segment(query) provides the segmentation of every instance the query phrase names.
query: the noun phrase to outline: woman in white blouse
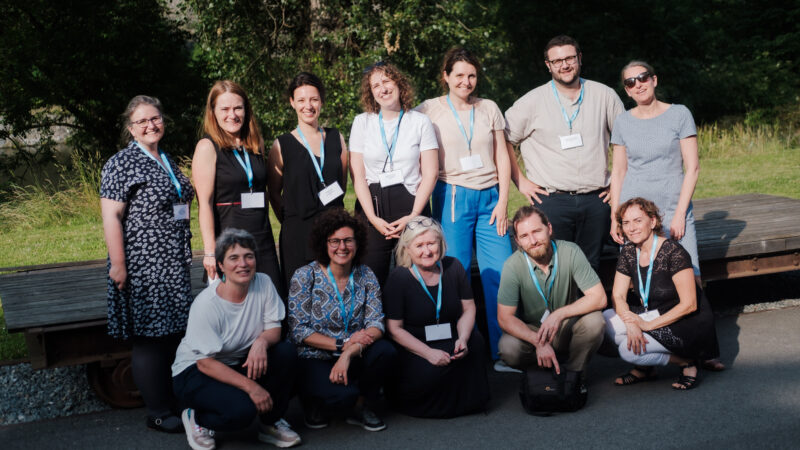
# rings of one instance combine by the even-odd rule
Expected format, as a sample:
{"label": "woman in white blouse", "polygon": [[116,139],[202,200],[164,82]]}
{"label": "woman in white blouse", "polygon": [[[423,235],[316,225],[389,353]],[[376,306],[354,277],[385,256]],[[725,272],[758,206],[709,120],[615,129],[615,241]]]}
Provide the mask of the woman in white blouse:
{"label": "woman in white blouse", "polygon": [[367,249],[363,262],[370,267],[382,286],[388,275],[392,251],[407,222],[412,218],[419,215],[430,216],[429,200],[438,176],[438,145],[432,124],[424,114],[411,110],[414,94],[409,81],[395,66],[380,61],[364,70],[361,85],[361,101],[365,111],[354,119],[349,144],[351,173],[357,198],[356,211],[366,217],[373,226],[369,228]]}

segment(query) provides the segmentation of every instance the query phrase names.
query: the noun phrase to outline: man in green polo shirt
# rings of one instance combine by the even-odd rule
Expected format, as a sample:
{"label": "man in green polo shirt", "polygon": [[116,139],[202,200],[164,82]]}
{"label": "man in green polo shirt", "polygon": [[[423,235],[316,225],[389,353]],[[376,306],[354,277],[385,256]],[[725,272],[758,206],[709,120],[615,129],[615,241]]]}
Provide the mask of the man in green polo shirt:
{"label": "man in green polo shirt", "polygon": [[[556,355],[562,356],[566,370],[583,371],[602,341],[605,323],[601,311],[606,305],[606,295],[599,278],[578,246],[570,241],[551,240],[552,226],[542,211],[532,206],[525,206],[519,209],[512,220],[518,250],[506,260],[502,272],[498,296],[498,321],[503,333],[498,345],[500,357],[511,367],[524,368],[535,364],[547,368],[554,367],[558,374],[561,369]],[[579,298],[579,290],[585,294]]]}

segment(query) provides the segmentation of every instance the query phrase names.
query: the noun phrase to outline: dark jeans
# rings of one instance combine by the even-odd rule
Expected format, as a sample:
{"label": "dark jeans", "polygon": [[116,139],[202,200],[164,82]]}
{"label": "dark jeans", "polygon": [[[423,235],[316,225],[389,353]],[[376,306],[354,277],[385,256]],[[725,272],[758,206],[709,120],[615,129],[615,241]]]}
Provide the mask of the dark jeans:
{"label": "dark jeans", "polygon": [[548,196],[540,196],[543,204],[537,205],[547,216],[552,225],[553,231],[553,238],[575,242],[581,248],[595,272],[598,272],[600,258],[604,243],[610,231],[610,206],[598,196],[600,190],[585,194],[552,193]]}
{"label": "dark jeans", "polygon": [[313,403],[322,406],[327,410],[339,410],[352,408],[360,395],[364,395],[367,405],[373,405],[378,401],[380,389],[391,370],[397,356],[394,346],[385,339],[380,339],[365,349],[362,357],[356,357],[352,359],[348,371],[348,385],[332,383],[329,379],[330,371],[336,363],[336,359],[326,360],[310,358],[299,358],[299,391],[304,404]]}
{"label": "dark jeans", "polygon": [[[204,374],[194,364],[173,378],[173,385],[175,394],[184,407],[189,407],[195,409],[196,424],[215,431],[233,431],[247,428],[258,413],[254,404],[247,393],[233,386],[219,381]],[[268,424],[274,423],[284,415],[291,397],[297,367],[297,357],[295,345],[282,341],[268,349],[267,374],[256,380],[270,395],[273,402],[273,408],[261,416],[261,422]],[[239,364],[230,367],[246,376],[246,369]]]}

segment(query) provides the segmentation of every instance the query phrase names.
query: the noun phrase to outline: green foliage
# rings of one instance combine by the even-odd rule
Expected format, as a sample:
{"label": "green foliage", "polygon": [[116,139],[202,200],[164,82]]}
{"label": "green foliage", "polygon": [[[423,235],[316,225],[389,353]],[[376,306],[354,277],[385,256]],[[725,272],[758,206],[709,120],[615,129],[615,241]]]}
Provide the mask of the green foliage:
{"label": "green foliage", "polygon": [[363,67],[385,58],[399,65],[417,84],[418,100],[441,94],[437,82],[441,57],[448,48],[455,45],[466,45],[482,55],[487,75],[481,89],[485,96],[492,97],[508,86],[513,74],[499,69],[510,47],[496,19],[501,3],[495,0],[480,3],[463,0],[449,0],[436,3],[420,1],[329,1],[325,2],[290,0],[219,2],[210,3],[199,0],[187,0],[184,5],[186,16],[195,18],[188,26],[194,30],[199,50],[211,79],[229,78],[242,84],[251,97],[267,141],[287,131],[296,124],[296,117],[289,107],[285,91],[290,79],[302,70],[314,72],[323,80],[329,93],[324,112],[323,120],[347,133],[353,117],[360,112],[359,89]]}
{"label": "green foliage", "polygon": [[137,94],[159,96],[171,117],[165,146],[185,151],[195,137],[198,100],[202,95],[203,84],[186,45],[187,36],[168,18],[158,0],[121,0],[99,4],[89,0],[58,2],[43,0],[5,0],[0,18],[0,93],[0,138],[19,137],[39,133],[41,144],[36,150],[48,154],[52,149],[51,134],[55,125],[72,131],[69,144],[80,151],[100,151],[105,157],[117,150],[120,130],[118,118],[130,99]]}
{"label": "green foliage", "polygon": [[790,105],[796,109],[800,103],[800,80],[796,75],[800,68],[800,3],[792,5],[764,0],[655,0],[645,3],[635,0],[622,0],[615,2],[570,2],[510,0],[504,3],[500,22],[507,29],[514,46],[507,64],[515,71],[517,96],[550,78],[543,63],[542,50],[549,39],[559,34],[569,34],[580,42],[583,52],[583,75],[613,87],[626,99],[619,77],[619,70],[630,60],[645,60],[654,66],[659,77],[659,95],[666,101],[686,104],[700,122],[709,122],[731,114],[739,115],[754,109]]}
{"label": "green foliage", "polygon": [[5,361],[16,360],[24,358],[27,356],[27,350],[25,341],[22,333],[16,333],[10,334],[8,333],[4,318],[4,314],[1,303],[0,306],[0,361]]}

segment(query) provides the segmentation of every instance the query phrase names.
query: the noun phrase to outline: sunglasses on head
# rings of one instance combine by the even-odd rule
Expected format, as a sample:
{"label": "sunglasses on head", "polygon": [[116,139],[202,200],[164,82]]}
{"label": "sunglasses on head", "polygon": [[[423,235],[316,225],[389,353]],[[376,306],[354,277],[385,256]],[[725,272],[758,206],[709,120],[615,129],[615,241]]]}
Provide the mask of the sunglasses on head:
{"label": "sunglasses on head", "polygon": [[381,67],[386,66],[387,63],[385,61],[381,60],[364,68],[362,74],[366,74],[370,72],[374,69]]}
{"label": "sunglasses on head", "polygon": [[652,74],[647,71],[645,71],[634,77],[627,78],[623,80],[624,87],[630,88],[634,87],[637,80],[641,83],[645,83],[651,78]]}

